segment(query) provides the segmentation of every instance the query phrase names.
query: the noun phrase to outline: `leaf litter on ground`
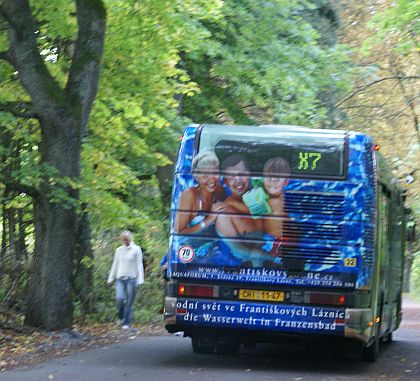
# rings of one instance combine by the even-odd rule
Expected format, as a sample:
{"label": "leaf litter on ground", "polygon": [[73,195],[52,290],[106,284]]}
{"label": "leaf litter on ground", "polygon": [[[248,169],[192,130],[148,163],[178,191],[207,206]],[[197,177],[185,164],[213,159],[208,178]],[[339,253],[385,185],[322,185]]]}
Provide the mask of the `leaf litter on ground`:
{"label": "leaf litter on ground", "polygon": [[39,330],[28,327],[7,325],[0,323],[0,372],[8,370],[16,367],[25,366],[38,363],[53,358],[66,355],[73,352],[85,350],[93,347],[131,340],[141,336],[158,336],[166,334],[161,319],[154,319],[153,323],[138,325],[134,325],[132,330],[122,330],[114,323],[96,323],[88,326],[76,325],[70,330],[64,331],[54,331],[50,332]]}

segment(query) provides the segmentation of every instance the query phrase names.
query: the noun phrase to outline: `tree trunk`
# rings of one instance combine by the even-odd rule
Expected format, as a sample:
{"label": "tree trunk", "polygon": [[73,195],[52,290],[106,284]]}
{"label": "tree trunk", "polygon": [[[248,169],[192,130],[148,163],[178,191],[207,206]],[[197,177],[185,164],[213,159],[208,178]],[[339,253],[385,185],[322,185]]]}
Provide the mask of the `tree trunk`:
{"label": "tree trunk", "polygon": [[16,227],[16,222],[15,217],[16,213],[16,209],[12,207],[8,208],[8,223],[9,247],[10,257],[12,265],[13,266],[16,264],[17,260],[17,252],[18,248],[17,244]]}
{"label": "tree trunk", "polygon": [[93,312],[93,251],[91,243],[91,232],[89,216],[86,205],[82,205],[83,212],[80,219],[78,239],[78,248],[76,252],[76,260],[77,260],[75,276],[75,284],[76,298],[80,301],[82,312],[83,321],[86,315]]}
{"label": "tree trunk", "polygon": [[[62,188],[66,195],[64,199],[54,200],[57,190],[57,184],[50,184],[48,175],[42,184],[40,195],[35,199],[34,208],[34,219],[36,239],[34,257],[29,285],[25,324],[50,330],[55,330],[70,327],[72,323],[73,312],[72,299],[72,285],[73,257],[77,237],[78,221],[76,206],[78,192],[68,186]],[[46,128],[45,130],[50,131],[54,130],[63,135],[59,140],[62,144],[57,144],[57,136],[43,136],[43,143],[41,149],[42,163],[54,168],[59,171],[58,175],[73,179],[78,179],[80,171],[79,167],[80,157],[80,130],[74,122],[70,120],[60,126],[61,131],[56,125],[54,129]]]}
{"label": "tree trunk", "polygon": [[51,330],[72,327],[72,290],[73,260],[78,228],[77,206],[78,200],[78,191],[72,187],[69,181],[76,182],[80,180],[80,160],[81,138],[87,136],[87,126],[90,113],[97,91],[106,24],[106,11],[102,0],[75,0],[78,31],[65,88],[61,87],[49,70],[38,46],[39,20],[35,20],[29,0],[0,0],[0,17],[9,30],[9,49],[1,55],[12,64],[18,73],[21,83],[31,98],[33,110],[41,126],[40,163],[45,173],[40,186],[34,193],[34,221],[36,238],[33,264],[28,289],[26,324],[43,327]]}
{"label": "tree trunk", "polygon": [[23,217],[24,211],[25,210],[21,208],[17,210],[17,214],[19,230],[18,237],[18,250],[19,260],[26,260],[27,258],[26,234],[26,226]]}
{"label": "tree trunk", "polygon": [[[0,281],[4,273],[3,269],[5,265],[6,256],[7,248],[7,213],[5,203],[6,202],[2,202],[2,237],[0,253]],[[6,193],[6,189],[3,194],[3,198],[5,198]]]}
{"label": "tree trunk", "polygon": [[405,293],[409,293],[410,291],[410,278],[413,261],[413,256],[411,255],[407,255],[405,259],[404,265],[403,280],[403,292]]}
{"label": "tree trunk", "polygon": [[156,174],[158,181],[161,198],[163,205],[168,206],[170,205],[171,196],[174,165],[170,164],[162,167],[158,167]]}
{"label": "tree trunk", "polygon": [[[10,191],[9,187],[5,185],[2,196],[2,237],[0,257],[0,261],[4,262],[6,258],[6,254],[8,250],[9,243],[8,242],[8,228],[9,224],[8,220],[9,214],[8,209],[6,206]],[[0,137],[4,150],[1,159],[3,163],[6,163],[8,156],[11,144],[11,140],[10,132],[4,127],[0,125]],[[2,166],[2,174],[4,177],[9,176],[11,171],[10,164],[7,164]],[[0,268],[4,266],[4,263],[0,263]],[[0,275],[2,272],[0,269]]]}

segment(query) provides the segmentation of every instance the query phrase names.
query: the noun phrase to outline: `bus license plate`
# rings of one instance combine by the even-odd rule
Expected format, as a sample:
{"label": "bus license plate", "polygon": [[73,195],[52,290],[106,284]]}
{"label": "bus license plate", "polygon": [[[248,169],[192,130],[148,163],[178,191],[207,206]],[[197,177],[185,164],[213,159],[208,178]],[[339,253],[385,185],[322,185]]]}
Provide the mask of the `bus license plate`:
{"label": "bus license plate", "polygon": [[259,290],[240,289],[239,292],[239,299],[255,300],[266,301],[275,301],[280,302],[284,301],[284,292],[275,291]]}

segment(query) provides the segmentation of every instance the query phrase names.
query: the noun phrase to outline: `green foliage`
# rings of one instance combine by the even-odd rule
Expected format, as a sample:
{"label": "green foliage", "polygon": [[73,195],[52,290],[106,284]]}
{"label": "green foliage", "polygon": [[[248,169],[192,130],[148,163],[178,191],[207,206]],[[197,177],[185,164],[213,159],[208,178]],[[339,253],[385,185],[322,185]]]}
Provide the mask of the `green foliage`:
{"label": "green foliage", "polygon": [[[319,97],[321,93],[342,91],[347,88],[347,57],[344,48],[320,46],[319,33],[301,16],[306,12],[315,12],[314,2],[295,0],[225,0],[104,0],[107,10],[107,31],[99,91],[89,122],[89,134],[84,138],[81,162],[81,182],[59,177],[54,168],[39,165],[40,126],[35,119],[26,119],[6,111],[0,111],[0,128],[11,134],[15,149],[17,144],[19,155],[14,156],[12,146],[0,143],[0,155],[9,157],[0,166],[0,176],[10,167],[13,180],[30,188],[39,189],[41,176],[49,179],[52,202],[73,206],[74,200],[68,196],[68,189],[80,191],[81,201],[87,205],[92,225],[95,260],[83,259],[81,264],[93,271],[94,285],[91,291],[95,298],[95,312],[90,319],[109,320],[115,319],[114,289],[105,286],[115,247],[114,240],[120,230],[128,228],[136,234],[136,240],[144,250],[147,271],[145,285],[140,288],[139,305],[133,317],[142,322],[160,309],[162,298],[161,276],[158,262],[167,249],[167,205],[162,204],[156,169],[172,163],[176,153],[180,129],[192,119],[197,122],[212,121],[282,123],[317,125],[324,123],[327,111]],[[37,23],[39,48],[55,80],[60,87],[65,87],[77,34],[77,22],[74,0],[31,0],[30,4]],[[0,60],[0,106],[15,102],[22,103],[30,100],[9,63]],[[29,195],[17,193],[7,202],[14,207],[31,204]],[[0,51],[7,50],[7,34],[0,30]],[[29,228],[27,240],[33,242],[33,231]]]}
{"label": "green foliage", "polygon": [[70,61],[73,53],[75,40],[77,36],[77,29],[76,6],[75,1],[70,0],[42,1],[36,1],[30,0],[32,12],[36,16],[38,32],[38,42],[40,51],[46,62],[48,69],[60,86],[64,88],[70,67]]}
{"label": "green foliage", "polygon": [[[402,54],[406,54],[410,52],[418,51],[419,46],[418,41],[418,37],[420,30],[420,23],[418,22],[420,14],[420,2],[417,0],[395,0],[393,6],[375,15],[370,22],[370,27],[376,28],[377,32],[372,40],[375,42],[381,42],[388,39],[397,38],[397,43],[392,47],[398,52]],[[367,44],[371,43],[368,39]]]}
{"label": "green foliage", "polygon": [[420,251],[418,251],[413,254],[414,261],[413,261],[411,277],[410,281],[410,285],[411,295],[418,300],[420,300]]}
{"label": "green foliage", "polygon": [[[156,253],[164,247],[156,248],[153,247],[159,238],[163,238],[161,234],[157,229],[153,230],[150,225],[144,228],[149,232],[147,234],[143,232],[135,237],[136,242],[140,243],[143,249],[146,276],[144,285],[139,286],[138,293],[133,310],[133,323],[143,323],[148,321],[159,313],[163,303],[163,295],[164,287],[160,269],[157,262]],[[94,250],[95,254],[93,272],[94,285],[91,291],[94,298],[94,311],[91,315],[87,316],[88,321],[93,322],[101,321],[103,322],[116,320],[115,288],[114,284],[107,286],[107,280],[115,249],[120,243],[115,238],[118,232],[116,230],[107,233],[103,233],[94,242]],[[137,241],[136,237],[139,238],[144,234],[142,242]],[[80,309],[77,309],[75,314],[80,313]],[[90,258],[88,262],[90,265]]]}
{"label": "green foliage", "polygon": [[94,313],[86,318],[90,321],[116,321],[115,296],[114,288],[110,286],[107,286],[107,279],[109,271],[111,267],[113,250],[112,249],[106,240],[94,240],[94,246],[95,256],[94,261],[93,284],[92,294],[94,295]]}
{"label": "green foliage", "polygon": [[308,2],[276,0],[270,1],[245,0],[241,1],[226,0],[223,9],[224,19],[210,25],[209,29],[213,32],[214,40],[210,46],[204,45],[200,55],[187,56],[186,61],[192,78],[200,85],[201,93],[184,102],[184,113],[197,121],[216,121],[221,118],[236,123],[275,123],[309,125],[318,125],[325,120],[326,111],[320,101],[319,95],[324,92],[345,90],[349,86],[346,77],[348,61],[345,50],[340,47],[322,48],[319,43],[319,34],[302,16],[303,12],[314,6]]}
{"label": "green foliage", "polygon": [[[90,206],[97,229],[130,227],[136,231],[142,230],[142,226],[150,222],[154,226],[160,226],[163,217],[159,212],[162,208],[159,197],[159,190],[155,175],[157,167],[170,164],[176,148],[178,134],[174,132],[184,123],[178,114],[176,97],[180,95],[193,96],[198,90],[197,85],[192,82],[187,72],[178,67],[181,51],[195,52],[201,41],[206,41],[210,34],[202,24],[202,20],[216,20],[220,15],[221,1],[163,1],[149,0],[144,2],[130,1],[108,1],[108,30],[100,90],[90,121],[90,136],[85,142],[83,156],[83,173],[84,185],[81,198]],[[159,256],[165,251],[162,247]]]}

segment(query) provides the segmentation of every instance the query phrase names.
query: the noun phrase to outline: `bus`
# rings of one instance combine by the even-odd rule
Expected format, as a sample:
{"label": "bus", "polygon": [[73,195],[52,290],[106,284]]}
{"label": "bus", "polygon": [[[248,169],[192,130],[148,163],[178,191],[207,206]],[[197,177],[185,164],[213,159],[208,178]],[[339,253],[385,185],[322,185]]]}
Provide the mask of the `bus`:
{"label": "bus", "polygon": [[320,337],[354,345],[366,361],[373,361],[378,357],[380,343],[389,343],[402,318],[401,304],[405,232],[404,209],[404,194],[388,169],[372,138],[359,132],[280,125],[245,126],[244,125],[188,125],[182,134],[175,168],[171,206],[169,251],[164,316],[165,328],[172,333],[181,331],[191,339],[194,353],[236,353],[241,345],[252,346],[256,343],[278,341],[292,337]]}

